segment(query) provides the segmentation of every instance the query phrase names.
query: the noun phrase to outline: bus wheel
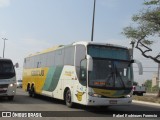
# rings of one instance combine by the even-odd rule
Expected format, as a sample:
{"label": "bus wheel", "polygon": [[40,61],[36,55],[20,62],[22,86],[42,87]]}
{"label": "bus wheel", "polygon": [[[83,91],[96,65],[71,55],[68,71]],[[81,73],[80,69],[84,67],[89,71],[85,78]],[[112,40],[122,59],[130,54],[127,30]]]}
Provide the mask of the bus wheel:
{"label": "bus wheel", "polygon": [[12,101],[14,98],[14,96],[8,96],[8,100]]}
{"label": "bus wheel", "polygon": [[71,98],[71,93],[69,89],[68,89],[65,94],[65,101],[67,106],[69,107],[73,107],[73,104]]}
{"label": "bus wheel", "polygon": [[30,84],[28,82],[27,88],[27,92],[29,92],[30,88]]}
{"label": "bus wheel", "polygon": [[28,92],[30,97],[36,97],[36,92],[35,94],[34,86],[32,86],[30,90]]}

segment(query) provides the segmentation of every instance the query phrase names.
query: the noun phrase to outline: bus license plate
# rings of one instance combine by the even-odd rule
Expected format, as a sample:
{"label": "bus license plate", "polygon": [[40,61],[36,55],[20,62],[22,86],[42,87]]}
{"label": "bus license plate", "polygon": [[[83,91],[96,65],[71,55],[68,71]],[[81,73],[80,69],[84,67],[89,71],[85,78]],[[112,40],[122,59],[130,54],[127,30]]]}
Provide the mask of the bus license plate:
{"label": "bus license plate", "polygon": [[117,100],[110,100],[109,103],[112,104],[117,104]]}

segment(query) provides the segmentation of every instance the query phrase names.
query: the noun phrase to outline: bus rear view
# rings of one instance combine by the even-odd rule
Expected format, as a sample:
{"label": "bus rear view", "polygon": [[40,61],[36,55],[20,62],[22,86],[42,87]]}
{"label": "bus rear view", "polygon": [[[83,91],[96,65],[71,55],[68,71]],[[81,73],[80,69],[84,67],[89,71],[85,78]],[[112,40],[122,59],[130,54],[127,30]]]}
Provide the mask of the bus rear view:
{"label": "bus rear view", "polygon": [[11,60],[9,59],[0,59],[0,97],[8,97],[9,100],[13,100],[14,96],[16,92],[16,76],[14,66]]}

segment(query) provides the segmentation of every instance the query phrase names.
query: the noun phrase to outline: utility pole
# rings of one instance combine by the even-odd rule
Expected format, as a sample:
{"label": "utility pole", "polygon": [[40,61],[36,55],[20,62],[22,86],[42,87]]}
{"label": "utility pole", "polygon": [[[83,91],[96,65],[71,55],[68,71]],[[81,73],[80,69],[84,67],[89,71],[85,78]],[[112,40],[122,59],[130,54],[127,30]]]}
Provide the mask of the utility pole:
{"label": "utility pole", "polygon": [[132,56],[131,56],[133,60],[134,49],[135,41],[133,39],[130,43],[132,46]]}
{"label": "utility pole", "polygon": [[9,39],[3,38],[2,38],[4,41],[3,53],[3,58],[4,58],[5,46],[5,41]]}
{"label": "utility pole", "polygon": [[[160,63],[158,63],[158,68],[157,79],[159,80],[160,68]],[[159,82],[159,88],[160,86],[160,80]]]}
{"label": "utility pole", "polygon": [[160,97],[160,76],[159,78],[160,70],[160,63],[158,63],[158,70],[157,77],[158,89],[159,89],[158,93],[158,97]]}
{"label": "utility pole", "polygon": [[96,0],[94,0],[93,15],[92,26],[92,28],[91,41],[93,41],[94,29],[94,24],[95,14],[95,10]]}

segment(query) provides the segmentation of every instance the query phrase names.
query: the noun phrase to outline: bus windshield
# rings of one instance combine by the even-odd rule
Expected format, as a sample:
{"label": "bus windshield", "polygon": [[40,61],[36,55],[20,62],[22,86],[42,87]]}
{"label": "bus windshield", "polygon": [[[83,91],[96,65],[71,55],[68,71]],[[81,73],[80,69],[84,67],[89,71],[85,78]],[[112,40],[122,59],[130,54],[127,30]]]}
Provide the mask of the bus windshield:
{"label": "bus windshield", "polygon": [[129,59],[129,55],[127,51],[127,49],[107,48],[106,46],[106,50],[104,47],[102,48],[96,46],[92,46],[88,48],[88,54],[92,56],[93,60],[93,69],[90,73],[89,71],[89,86],[93,87],[97,87],[109,89],[131,89],[132,87],[133,77],[132,73],[133,73],[130,60]]}
{"label": "bus windshield", "polygon": [[8,60],[0,60],[0,79],[7,79],[11,78],[15,76],[15,72],[14,67],[12,62]]}

